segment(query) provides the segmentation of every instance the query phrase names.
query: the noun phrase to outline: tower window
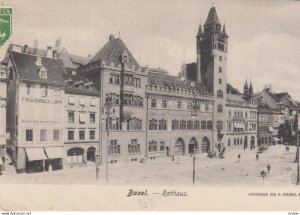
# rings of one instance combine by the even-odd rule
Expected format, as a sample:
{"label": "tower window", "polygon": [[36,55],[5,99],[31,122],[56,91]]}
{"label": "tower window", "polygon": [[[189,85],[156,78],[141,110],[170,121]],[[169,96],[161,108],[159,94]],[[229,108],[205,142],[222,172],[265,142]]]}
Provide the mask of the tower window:
{"label": "tower window", "polygon": [[219,60],[221,63],[222,59],[222,56],[219,56]]}
{"label": "tower window", "polygon": [[[222,73],[222,67],[219,67],[219,73]],[[221,57],[221,56],[220,55],[220,57]]]}
{"label": "tower window", "polygon": [[219,79],[219,84],[222,84],[222,79]]}

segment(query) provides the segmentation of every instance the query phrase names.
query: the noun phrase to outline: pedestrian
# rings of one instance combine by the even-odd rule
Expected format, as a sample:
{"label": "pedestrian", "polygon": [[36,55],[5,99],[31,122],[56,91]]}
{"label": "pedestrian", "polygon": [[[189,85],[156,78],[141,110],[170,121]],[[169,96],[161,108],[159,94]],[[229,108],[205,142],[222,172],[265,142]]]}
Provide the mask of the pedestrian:
{"label": "pedestrian", "polygon": [[241,155],[239,153],[238,156],[239,161],[240,161]]}
{"label": "pedestrian", "polygon": [[270,164],[268,164],[267,167],[268,173],[269,173],[271,168]]}
{"label": "pedestrian", "polygon": [[259,158],[259,154],[256,154],[256,160],[260,159]]}

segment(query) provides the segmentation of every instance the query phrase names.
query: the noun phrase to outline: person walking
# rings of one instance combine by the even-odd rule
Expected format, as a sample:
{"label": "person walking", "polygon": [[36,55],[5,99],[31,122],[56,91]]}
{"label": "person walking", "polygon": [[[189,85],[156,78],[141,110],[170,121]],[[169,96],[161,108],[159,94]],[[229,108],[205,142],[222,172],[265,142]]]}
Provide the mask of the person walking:
{"label": "person walking", "polygon": [[269,173],[271,168],[270,164],[268,164],[267,167],[268,173]]}
{"label": "person walking", "polygon": [[241,155],[239,153],[238,156],[239,161],[240,161]]}
{"label": "person walking", "polygon": [[259,158],[259,154],[256,154],[256,160],[260,159]]}

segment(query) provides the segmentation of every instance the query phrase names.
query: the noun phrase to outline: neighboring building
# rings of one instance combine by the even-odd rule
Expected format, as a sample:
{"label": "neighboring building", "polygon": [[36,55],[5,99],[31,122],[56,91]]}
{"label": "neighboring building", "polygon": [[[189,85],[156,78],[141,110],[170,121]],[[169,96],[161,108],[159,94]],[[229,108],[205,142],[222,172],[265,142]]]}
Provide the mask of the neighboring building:
{"label": "neighboring building", "polygon": [[257,147],[257,106],[255,98],[253,97],[253,93],[252,84],[250,84],[250,91],[246,80],[243,94],[229,84],[227,86],[227,104],[226,102],[227,110],[227,145],[229,148],[233,148],[240,147],[245,149],[249,147],[250,149]]}
{"label": "neighboring building", "polygon": [[300,107],[298,102],[291,98],[289,94],[285,92],[281,93],[276,93],[272,91],[270,87],[267,87],[261,91],[257,96],[258,104],[267,107],[273,111],[273,119],[274,119],[272,127],[274,137],[272,141],[277,142],[281,139],[281,141],[289,141],[287,142],[295,141],[296,137],[295,136],[296,126],[294,125],[296,114],[299,111]]}
{"label": "neighboring building", "polygon": [[[106,157],[106,151],[109,154],[107,159],[111,163],[116,163],[122,160],[126,162],[131,161],[141,161],[145,156],[147,152],[146,144],[147,108],[145,96],[146,86],[148,83],[148,75],[145,69],[141,68],[124,43],[120,38],[116,38],[110,34],[109,42],[104,45],[87,64],[78,68],[78,74],[83,75],[93,82],[95,86],[101,93],[101,98],[100,105],[103,110],[102,118],[105,123],[101,124],[101,128],[102,158]],[[107,109],[103,107],[109,104],[113,105]]]}
{"label": "neighboring building", "polygon": [[268,106],[264,106],[260,105],[258,108],[258,145],[261,146],[270,146],[273,142],[273,111]]}
{"label": "neighboring building", "polygon": [[67,164],[73,165],[78,164],[85,164],[90,161],[95,163],[96,154],[100,154],[99,134],[100,114],[99,116],[100,108],[100,93],[94,86],[94,84],[82,76],[76,75],[68,75],[64,74],[64,79],[66,83],[64,103],[65,108],[64,119],[66,120],[64,130],[65,153],[67,156]]}
{"label": "neighboring building", "polygon": [[6,100],[7,80],[7,72],[3,69],[0,66],[0,123],[1,121],[0,128],[0,175],[4,174],[5,170],[6,161],[5,157],[6,159]]}
{"label": "neighboring building", "polygon": [[7,66],[9,70],[9,81],[7,93],[7,128],[11,138],[8,143],[9,153],[12,155],[17,172],[35,172],[59,169],[62,169],[65,160],[63,135],[62,134],[64,127],[64,91],[65,83],[62,76],[64,72],[64,68],[62,60],[50,57],[41,57],[37,55],[28,54],[25,47],[23,52],[10,51]]}

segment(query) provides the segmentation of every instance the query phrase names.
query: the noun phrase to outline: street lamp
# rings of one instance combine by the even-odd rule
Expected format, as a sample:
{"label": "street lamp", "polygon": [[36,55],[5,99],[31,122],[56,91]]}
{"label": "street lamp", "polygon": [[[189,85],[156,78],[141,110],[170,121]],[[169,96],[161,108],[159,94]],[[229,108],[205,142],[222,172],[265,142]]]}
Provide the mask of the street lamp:
{"label": "street lamp", "polygon": [[264,185],[264,179],[266,176],[266,172],[265,171],[261,171],[261,173],[260,173],[263,179],[263,187]]}
{"label": "street lamp", "polygon": [[[115,123],[115,111],[113,103],[108,101],[108,102],[105,103],[102,108],[102,116],[105,116],[105,118],[102,118],[102,123],[104,123],[106,117],[106,122],[107,124],[106,128],[107,134],[107,142],[106,149],[107,147],[106,154],[106,183],[108,183],[108,163],[109,145],[109,133],[110,127],[112,123]],[[112,112],[111,114],[111,110],[112,108]],[[112,115],[112,120],[111,118]]]}

